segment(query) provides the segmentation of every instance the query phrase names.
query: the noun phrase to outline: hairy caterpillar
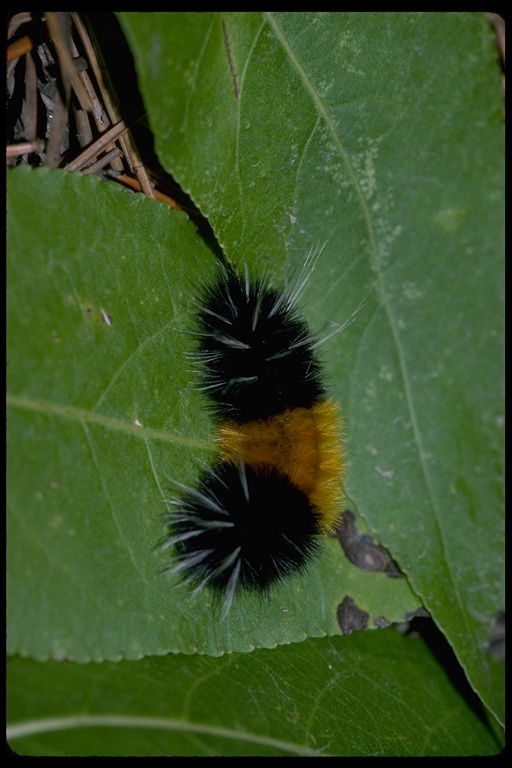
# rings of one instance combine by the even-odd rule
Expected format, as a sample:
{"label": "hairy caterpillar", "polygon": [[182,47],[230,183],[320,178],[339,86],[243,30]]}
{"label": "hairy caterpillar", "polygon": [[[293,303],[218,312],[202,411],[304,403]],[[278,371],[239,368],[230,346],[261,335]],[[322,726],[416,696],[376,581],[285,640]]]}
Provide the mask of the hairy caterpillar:
{"label": "hairy caterpillar", "polygon": [[169,535],[165,545],[174,549],[174,563],[168,568],[198,588],[207,587],[222,599],[226,614],[239,590],[265,592],[294,572],[304,570],[318,553],[324,534],[332,534],[339,519],[343,490],[344,460],[339,407],[327,397],[316,349],[323,340],[310,331],[297,306],[307,279],[283,290],[274,289],[267,278],[251,281],[247,268],[244,275],[237,274],[230,266],[224,266],[216,282],[204,286],[198,309],[198,348],[194,356],[201,387],[209,397],[216,424],[217,461],[203,472],[195,488],[182,487],[181,497],[174,499],[167,520]]}

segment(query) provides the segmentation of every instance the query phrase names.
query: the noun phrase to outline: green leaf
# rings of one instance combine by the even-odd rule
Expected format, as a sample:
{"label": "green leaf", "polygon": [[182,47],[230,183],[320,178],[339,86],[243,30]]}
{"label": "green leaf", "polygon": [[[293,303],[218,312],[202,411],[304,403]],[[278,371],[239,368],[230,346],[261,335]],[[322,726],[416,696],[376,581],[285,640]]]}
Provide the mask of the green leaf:
{"label": "green leaf", "polygon": [[241,601],[223,622],[206,591],[196,596],[163,572],[172,560],[162,549],[166,502],[176,491],[175,482],[193,484],[203,461],[213,455],[212,429],[203,397],[194,388],[186,353],[194,348],[192,309],[198,286],[215,268],[215,258],[185,216],[93,178],[22,167],[9,175],[8,405],[9,409],[8,610],[8,651],[37,659],[112,660],[173,652],[221,654],[233,650],[246,651],[339,632],[336,609],[348,592],[369,615],[369,623],[401,620],[419,605],[406,580],[365,572],[348,564],[337,541],[329,541],[325,554],[307,575],[275,591],[271,602],[253,596]]}
{"label": "green leaf", "polygon": [[8,741],[16,752],[32,755],[209,756],[332,756],[491,755],[499,750],[489,731],[461,698],[419,638],[400,636],[394,629],[374,633],[358,633],[349,637],[307,641],[298,645],[231,655],[223,658],[171,656],[130,662],[78,665],[67,662],[42,664],[14,658],[8,664]]}
{"label": "green leaf", "polygon": [[344,323],[365,298],[366,304],[345,334],[330,344],[328,370],[345,412],[350,463],[349,494],[357,510],[397,560],[414,589],[451,642],[475,689],[502,722],[503,680],[497,679],[485,650],[496,613],[504,607],[503,542],[503,102],[493,34],[484,13],[289,13],[121,14],[121,20],[133,48],[141,86],[160,158],[207,216],[227,256],[236,262],[292,261],[325,242],[308,296],[312,317]]}

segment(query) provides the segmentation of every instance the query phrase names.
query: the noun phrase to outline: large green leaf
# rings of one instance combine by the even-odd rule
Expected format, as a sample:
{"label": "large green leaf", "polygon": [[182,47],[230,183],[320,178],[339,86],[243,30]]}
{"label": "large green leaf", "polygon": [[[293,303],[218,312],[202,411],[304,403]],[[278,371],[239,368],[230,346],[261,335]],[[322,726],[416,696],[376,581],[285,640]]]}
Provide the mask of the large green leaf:
{"label": "large green leaf", "polygon": [[174,174],[208,218],[228,257],[237,262],[272,259],[272,264],[325,243],[318,278],[310,286],[311,314],[343,323],[366,296],[367,304],[351,328],[331,346],[328,367],[346,414],[350,466],[349,493],[359,512],[391,551],[455,649],[473,684],[500,719],[503,685],[496,681],[485,650],[496,613],[503,605],[503,104],[493,33],[484,14],[248,13],[177,14],[122,14],[122,22],[134,51],[142,89],[161,162]]}
{"label": "large green leaf", "polygon": [[193,483],[213,447],[211,426],[206,406],[193,381],[186,355],[193,347],[193,299],[199,284],[215,267],[215,258],[184,215],[93,178],[22,167],[9,175],[8,405],[9,409],[9,548],[8,651],[39,659],[70,658],[79,661],[128,658],[179,651],[218,654],[234,650],[246,651],[339,632],[336,609],[347,593],[369,614],[369,622],[398,621],[419,605],[406,580],[359,570],[347,562],[337,541],[330,541],[325,554],[309,574],[276,591],[271,602],[255,596],[239,603],[225,622],[212,609],[211,596],[176,588],[176,580],[162,573],[171,556],[159,548],[164,534],[165,501],[176,491],[175,482]]}
{"label": "large green leaf", "polygon": [[153,658],[134,662],[77,665],[66,662],[42,664],[13,658],[8,665],[8,740],[14,750],[30,755],[225,756],[344,756],[493,755],[499,749],[489,732],[456,691],[420,639],[401,637],[394,629],[348,637],[307,641],[298,645],[229,656],[219,660],[206,656]]}

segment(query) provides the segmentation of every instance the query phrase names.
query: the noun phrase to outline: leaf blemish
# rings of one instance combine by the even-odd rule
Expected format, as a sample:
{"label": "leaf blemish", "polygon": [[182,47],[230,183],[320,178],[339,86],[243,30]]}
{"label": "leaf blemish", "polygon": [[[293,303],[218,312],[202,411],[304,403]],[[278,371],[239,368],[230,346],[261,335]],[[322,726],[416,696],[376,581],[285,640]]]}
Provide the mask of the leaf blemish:
{"label": "leaf blemish", "polygon": [[101,309],[101,317],[104,323],[105,323],[109,326],[112,326],[113,322],[113,320],[111,316],[102,308]]}
{"label": "leaf blemish", "polygon": [[337,620],[343,634],[346,635],[350,634],[354,631],[359,631],[367,629],[368,625],[369,614],[365,611],[357,606],[355,602],[350,596],[346,595],[337,609]]}
{"label": "leaf blemish", "polygon": [[384,572],[390,577],[400,579],[403,575],[387,550],[374,542],[372,537],[366,534],[360,534],[357,529],[355,515],[351,510],[345,510],[337,535],[339,541],[347,558],[351,563],[364,570],[379,572]]}
{"label": "leaf blemish", "polygon": [[233,83],[235,97],[238,101],[239,97],[239,89],[237,76],[231,52],[231,48],[227,31],[227,27],[224,20],[222,20],[222,27],[224,43],[226,51],[227,57],[231,72]]}

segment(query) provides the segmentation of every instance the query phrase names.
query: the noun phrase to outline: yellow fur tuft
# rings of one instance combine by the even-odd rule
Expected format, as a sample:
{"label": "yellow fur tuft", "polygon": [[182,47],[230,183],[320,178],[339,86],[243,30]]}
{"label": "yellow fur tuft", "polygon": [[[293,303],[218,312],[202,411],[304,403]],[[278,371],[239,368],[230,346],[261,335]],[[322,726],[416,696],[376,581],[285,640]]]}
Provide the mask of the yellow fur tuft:
{"label": "yellow fur tuft", "polygon": [[221,461],[242,462],[263,474],[273,468],[285,476],[307,496],[317,516],[321,529],[328,534],[333,534],[341,512],[345,469],[343,442],[341,436],[342,424],[338,405],[325,399],[309,408],[298,408],[287,410],[266,420],[260,420],[239,424],[225,422],[218,430],[217,440]]}

